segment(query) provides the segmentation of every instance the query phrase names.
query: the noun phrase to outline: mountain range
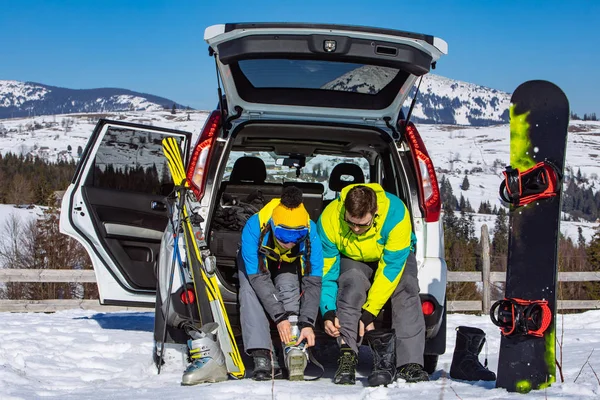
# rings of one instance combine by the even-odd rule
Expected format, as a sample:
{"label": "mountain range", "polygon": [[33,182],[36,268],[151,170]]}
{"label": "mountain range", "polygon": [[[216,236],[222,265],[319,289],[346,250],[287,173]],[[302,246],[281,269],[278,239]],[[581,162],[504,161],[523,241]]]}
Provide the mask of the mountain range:
{"label": "mountain range", "polygon": [[9,80],[0,80],[0,119],[10,118],[29,117],[39,115],[48,115],[74,113],[95,112],[142,111],[156,111],[166,108],[171,109],[174,103],[179,108],[185,108],[172,100],[149,94],[140,93],[125,89],[113,88],[79,89],[70,89],[46,85],[38,83]]}
{"label": "mountain range", "polygon": [[[87,89],[68,89],[36,83],[4,80],[0,80],[0,119],[73,113],[133,111],[155,111],[171,107],[175,104],[177,108],[185,108],[172,100],[157,96],[130,91],[125,89],[109,88]],[[461,125],[470,126],[486,126],[507,123],[510,94],[497,90],[432,74],[424,75],[419,90],[419,94],[411,117],[415,122],[422,123]],[[364,86],[365,75],[374,72],[364,69],[359,69],[350,72],[339,78],[329,86]],[[414,88],[405,105],[406,113],[417,88]]]}

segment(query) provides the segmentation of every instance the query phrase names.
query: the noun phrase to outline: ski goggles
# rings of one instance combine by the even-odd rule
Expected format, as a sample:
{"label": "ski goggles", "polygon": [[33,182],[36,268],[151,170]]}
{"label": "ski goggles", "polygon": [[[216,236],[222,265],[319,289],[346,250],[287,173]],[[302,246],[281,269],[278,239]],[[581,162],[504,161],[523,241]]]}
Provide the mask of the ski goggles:
{"label": "ski goggles", "polygon": [[284,243],[298,243],[303,240],[308,236],[309,230],[307,227],[293,228],[288,227],[284,225],[277,225],[273,227],[273,232],[274,236],[279,242]]}

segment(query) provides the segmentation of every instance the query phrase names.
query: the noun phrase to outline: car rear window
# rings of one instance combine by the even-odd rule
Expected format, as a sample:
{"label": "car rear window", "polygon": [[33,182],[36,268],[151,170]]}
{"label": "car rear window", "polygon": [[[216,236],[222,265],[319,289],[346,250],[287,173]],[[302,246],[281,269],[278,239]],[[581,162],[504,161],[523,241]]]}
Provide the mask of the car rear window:
{"label": "car rear window", "polygon": [[375,65],[345,61],[331,61],[319,59],[301,59],[255,58],[239,60],[230,64],[231,72],[237,92],[243,100],[251,103],[274,104],[298,106],[376,110],[386,109],[394,100],[411,74],[405,70],[385,65]]}
{"label": "car rear window", "polygon": [[[234,150],[230,154],[223,177],[224,181],[229,181],[230,176],[237,159],[241,157],[253,157],[260,158],[265,165],[266,175],[265,183],[282,183],[286,182],[321,183],[324,187],[324,200],[332,200],[338,195],[329,188],[329,178],[334,167],[341,163],[349,163],[358,165],[363,171],[365,182],[370,182],[370,172],[368,160],[362,157],[345,157],[337,155],[328,155],[320,154],[308,157],[306,160],[306,164],[301,170],[300,174],[296,176],[296,170],[282,165],[281,161],[285,158],[270,152],[260,151],[255,152],[247,151],[238,151]],[[340,180],[350,180],[348,176],[342,175]]]}
{"label": "car rear window", "polygon": [[354,63],[317,60],[265,59],[240,60],[239,66],[242,73],[254,88],[266,88],[309,89],[348,92],[376,95],[398,76],[399,70],[394,68]]}

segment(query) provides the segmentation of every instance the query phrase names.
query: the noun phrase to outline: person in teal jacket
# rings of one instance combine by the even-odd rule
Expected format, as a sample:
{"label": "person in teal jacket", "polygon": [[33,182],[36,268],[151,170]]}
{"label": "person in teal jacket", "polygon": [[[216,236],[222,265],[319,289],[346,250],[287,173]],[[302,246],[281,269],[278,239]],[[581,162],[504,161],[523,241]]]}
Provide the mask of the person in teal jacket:
{"label": "person in teal jacket", "polygon": [[[370,386],[387,385],[399,376],[409,382],[429,380],[428,375],[423,369],[423,356],[425,341],[425,323],[420,304],[416,259],[414,253],[416,239],[412,231],[411,219],[406,205],[395,195],[385,192],[378,183],[348,185],[344,188],[338,197],[325,208],[318,221],[318,228],[323,248],[324,264],[320,307],[326,333],[336,338],[340,346],[339,366],[333,381],[338,384],[354,384],[358,352],[363,336],[371,348],[374,359],[374,369],[368,379]],[[375,329],[374,322],[389,299],[391,303],[392,330]]]}
{"label": "person in teal jacket", "polygon": [[285,363],[290,380],[303,380],[307,360],[305,348],[315,345],[314,325],[318,314],[323,266],[322,248],[316,226],[311,220],[302,202],[303,196],[302,191],[293,185],[285,188],[280,199],[273,199],[258,212],[248,219],[242,231],[240,250],[238,254],[240,316],[244,348],[254,359],[253,380],[268,380],[272,378],[272,371],[279,369],[277,364],[270,362],[277,359],[272,350],[269,319],[275,324],[284,347]]}

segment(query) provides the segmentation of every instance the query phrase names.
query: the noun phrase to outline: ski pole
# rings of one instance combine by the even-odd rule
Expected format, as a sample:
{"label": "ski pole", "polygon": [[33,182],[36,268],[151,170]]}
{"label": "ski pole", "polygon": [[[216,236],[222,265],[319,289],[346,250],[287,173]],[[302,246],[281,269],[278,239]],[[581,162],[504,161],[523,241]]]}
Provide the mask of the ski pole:
{"label": "ski pole", "polygon": [[[164,355],[164,350],[166,338],[167,330],[167,319],[169,311],[170,306],[171,294],[173,284],[174,276],[174,271],[176,260],[178,247],[175,247],[172,260],[171,267],[169,273],[169,282],[167,294],[166,305],[166,312],[163,312],[164,319],[164,323],[161,341],[161,350],[157,367],[158,371],[157,375],[161,373],[161,367],[163,363]],[[177,220],[179,225],[181,223],[182,209],[184,199],[181,192],[184,188],[182,185],[178,190],[176,195],[179,201],[178,216]],[[177,238],[179,234],[179,230],[173,233],[174,235],[174,245],[178,246]]]}

